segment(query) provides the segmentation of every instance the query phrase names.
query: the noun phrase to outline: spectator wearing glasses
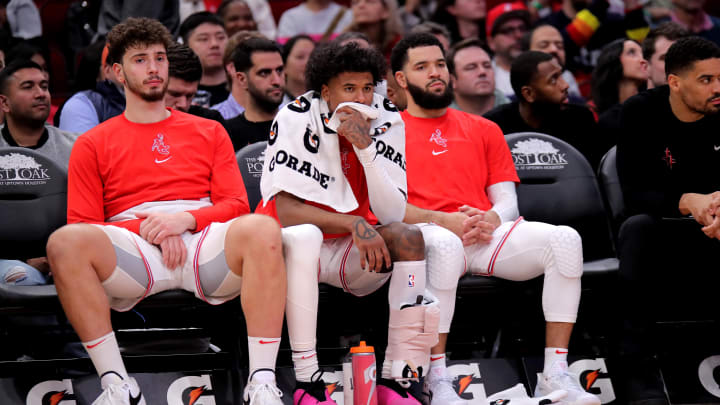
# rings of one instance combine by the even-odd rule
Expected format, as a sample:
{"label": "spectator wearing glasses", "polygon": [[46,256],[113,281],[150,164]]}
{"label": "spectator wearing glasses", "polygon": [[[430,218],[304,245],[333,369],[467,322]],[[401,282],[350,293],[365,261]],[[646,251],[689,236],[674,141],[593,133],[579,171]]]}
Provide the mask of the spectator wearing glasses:
{"label": "spectator wearing glasses", "polygon": [[495,87],[509,97],[514,96],[514,92],[510,80],[510,71],[512,62],[522,53],[522,38],[528,32],[530,24],[530,15],[524,3],[519,1],[512,3],[503,3],[496,6],[488,12],[486,24],[486,33],[488,40],[488,44],[494,55],[492,63],[495,76]]}

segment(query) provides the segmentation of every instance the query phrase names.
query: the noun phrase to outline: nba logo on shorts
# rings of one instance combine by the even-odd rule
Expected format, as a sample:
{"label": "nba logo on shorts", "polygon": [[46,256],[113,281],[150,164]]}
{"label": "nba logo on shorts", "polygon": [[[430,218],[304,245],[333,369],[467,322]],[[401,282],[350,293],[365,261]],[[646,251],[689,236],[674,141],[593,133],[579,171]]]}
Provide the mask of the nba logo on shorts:
{"label": "nba logo on shorts", "polygon": [[408,287],[415,287],[415,275],[413,274],[409,274],[408,277]]}

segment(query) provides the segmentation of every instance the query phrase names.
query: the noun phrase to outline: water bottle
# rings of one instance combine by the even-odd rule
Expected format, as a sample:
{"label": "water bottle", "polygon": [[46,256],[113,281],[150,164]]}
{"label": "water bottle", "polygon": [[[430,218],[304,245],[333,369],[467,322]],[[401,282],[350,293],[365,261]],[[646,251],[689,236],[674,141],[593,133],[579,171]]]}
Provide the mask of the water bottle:
{"label": "water bottle", "polygon": [[343,360],[342,366],[343,376],[343,405],[353,405],[353,393],[352,370],[352,357],[351,353],[348,353]]}
{"label": "water bottle", "polygon": [[371,346],[367,346],[365,341],[361,341],[358,346],[352,347],[350,351],[352,358],[352,378],[353,400],[353,405],[377,405],[376,378],[376,361],[374,353],[374,348]]}

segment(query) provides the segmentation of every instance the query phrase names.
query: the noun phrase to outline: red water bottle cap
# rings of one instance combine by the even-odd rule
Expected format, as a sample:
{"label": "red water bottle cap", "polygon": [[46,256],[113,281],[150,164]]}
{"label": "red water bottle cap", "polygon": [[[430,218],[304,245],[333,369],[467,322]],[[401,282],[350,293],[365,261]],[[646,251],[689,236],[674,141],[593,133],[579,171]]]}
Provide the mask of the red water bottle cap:
{"label": "red water bottle cap", "polygon": [[374,347],[372,346],[367,346],[365,341],[361,341],[358,346],[352,347],[351,346],[350,353],[374,353]]}

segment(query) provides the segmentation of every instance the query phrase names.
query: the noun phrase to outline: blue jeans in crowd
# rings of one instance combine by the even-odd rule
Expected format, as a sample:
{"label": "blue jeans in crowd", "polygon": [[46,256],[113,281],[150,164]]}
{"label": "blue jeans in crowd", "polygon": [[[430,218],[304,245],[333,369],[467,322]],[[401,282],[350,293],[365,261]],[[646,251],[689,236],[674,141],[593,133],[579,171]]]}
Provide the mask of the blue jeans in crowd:
{"label": "blue jeans in crowd", "polygon": [[[0,283],[14,285],[43,285],[48,283],[48,275],[38,270],[24,262],[16,260],[8,260],[0,259]],[[15,281],[8,281],[8,279],[13,280]]]}

